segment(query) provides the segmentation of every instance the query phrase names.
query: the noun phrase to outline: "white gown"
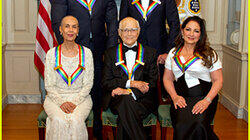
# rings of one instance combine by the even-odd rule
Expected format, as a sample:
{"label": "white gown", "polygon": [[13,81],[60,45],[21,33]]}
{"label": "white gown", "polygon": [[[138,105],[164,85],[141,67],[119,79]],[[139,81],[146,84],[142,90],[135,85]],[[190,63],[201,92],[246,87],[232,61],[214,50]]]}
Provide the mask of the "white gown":
{"label": "white gown", "polygon": [[[86,118],[87,118],[92,107],[92,102],[91,97],[89,94],[93,84],[93,70],[94,72],[93,63],[93,59],[91,51],[88,48],[84,47],[85,53],[85,69],[70,87],[54,69],[55,65],[55,47],[49,50],[46,56],[45,73],[45,87],[47,91],[47,95],[44,102],[44,109],[48,116],[46,123],[46,140],[88,140],[88,135],[85,122]],[[79,54],[75,57],[66,57],[62,55],[61,60],[62,67],[69,76],[75,71],[78,66],[79,62]],[[60,105],[67,101],[71,102],[77,105],[73,113],[67,114],[62,111]]]}

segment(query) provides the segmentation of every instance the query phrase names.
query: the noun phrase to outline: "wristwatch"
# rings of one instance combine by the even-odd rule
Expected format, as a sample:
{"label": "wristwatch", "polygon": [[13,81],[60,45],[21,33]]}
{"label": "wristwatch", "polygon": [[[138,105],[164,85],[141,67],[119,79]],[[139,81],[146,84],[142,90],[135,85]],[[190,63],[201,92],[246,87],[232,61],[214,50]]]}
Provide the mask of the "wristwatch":
{"label": "wristwatch", "polygon": [[131,95],[132,94],[132,90],[129,88],[126,89],[129,94],[127,95]]}

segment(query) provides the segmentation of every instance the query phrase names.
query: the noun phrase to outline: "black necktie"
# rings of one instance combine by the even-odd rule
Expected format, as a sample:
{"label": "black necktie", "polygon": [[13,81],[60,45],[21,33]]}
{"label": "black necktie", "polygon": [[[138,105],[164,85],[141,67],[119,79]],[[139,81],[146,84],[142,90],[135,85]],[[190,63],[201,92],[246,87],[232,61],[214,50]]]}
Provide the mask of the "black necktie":
{"label": "black necktie", "polygon": [[137,52],[138,48],[137,45],[133,47],[130,48],[124,45],[123,46],[123,51],[126,52],[129,50],[131,50]]}

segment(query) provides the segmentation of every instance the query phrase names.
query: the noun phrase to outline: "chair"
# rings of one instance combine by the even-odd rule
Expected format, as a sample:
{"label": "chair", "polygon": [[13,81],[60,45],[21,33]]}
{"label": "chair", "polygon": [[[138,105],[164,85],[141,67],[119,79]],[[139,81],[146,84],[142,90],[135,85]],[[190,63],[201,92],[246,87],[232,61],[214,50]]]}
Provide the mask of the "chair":
{"label": "chair", "polygon": [[[43,110],[39,115],[37,119],[38,126],[39,140],[45,140],[45,135],[46,123],[47,115],[45,111]],[[87,119],[86,120],[86,124],[88,132],[89,140],[93,139],[93,112],[92,109]]]}
{"label": "chair", "polygon": [[172,124],[170,114],[170,109],[171,105],[170,104],[166,104],[164,105],[160,105],[158,108],[158,119],[160,124],[161,130],[161,140],[166,140],[167,128],[172,127]]}
{"label": "chair", "polygon": [[[118,115],[114,115],[109,108],[108,110],[104,111],[102,111],[102,123],[103,127],[102,131],[103,135],[103,140],[107,140],[111,135],[111,139],[115,139],[116,138],[117,130],[117,121]],[[155,140],[156,138],[156,129],[157,117],[153,114],[151,113],[148,117],[143,120],[143,126],[146,127],[151,127],[152,136],[152,140]]]}
{"label": "chair", "polygon": [[[38,126],[39,140],[45,140],[45,135],[46,123],[47,115],[45,111],[43,110],[39,115],[37,119]],[[86,120],[86,124],[88,132],[89,139],[93,139],[93,121],[94,115],[93,117],[93,112],[92,109],[87,119]],[[44,79],[41,77],[40,76],[40,81],[39,81],[41,93],[41,101],[42,105],[45,99],[46,93],[44,82]]]}

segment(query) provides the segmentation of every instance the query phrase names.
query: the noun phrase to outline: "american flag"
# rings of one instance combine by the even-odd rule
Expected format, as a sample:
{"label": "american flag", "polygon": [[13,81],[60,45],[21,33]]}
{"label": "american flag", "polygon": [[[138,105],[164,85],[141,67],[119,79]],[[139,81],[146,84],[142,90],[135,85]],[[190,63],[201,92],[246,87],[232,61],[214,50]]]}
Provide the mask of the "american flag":
{"label": "american flag", "polygon": [[34,57],[34,61],[35,65],[42,76],[44,76],[44,67],[46,54],[49,49],[58,45],[56,40],[54,36],[54,33],[52,29],[51,22],[51,14],[50,16],[51,10],[51,4],[49,0],[40,0],[39,8],[38,13],[38,19],[36,37],[36,47]]}

